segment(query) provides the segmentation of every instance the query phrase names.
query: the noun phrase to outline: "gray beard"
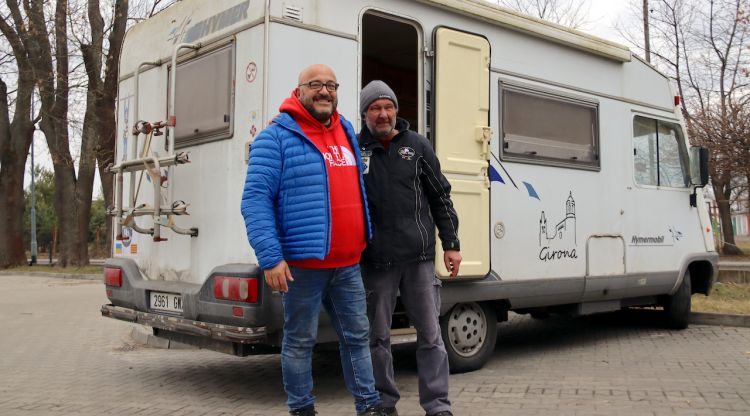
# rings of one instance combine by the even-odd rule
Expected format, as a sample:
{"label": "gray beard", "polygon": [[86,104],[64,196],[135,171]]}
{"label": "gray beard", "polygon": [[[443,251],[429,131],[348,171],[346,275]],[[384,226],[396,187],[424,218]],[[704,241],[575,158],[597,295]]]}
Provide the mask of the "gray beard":
{"label": "gray beard", "polygon": [[384,137],[386,137],[392,133],[395,128],[395,126],[391,126],[391,127],[387,132],[381,133],[374,131],[368,125],[368,130],[373,138],[380,139]]}

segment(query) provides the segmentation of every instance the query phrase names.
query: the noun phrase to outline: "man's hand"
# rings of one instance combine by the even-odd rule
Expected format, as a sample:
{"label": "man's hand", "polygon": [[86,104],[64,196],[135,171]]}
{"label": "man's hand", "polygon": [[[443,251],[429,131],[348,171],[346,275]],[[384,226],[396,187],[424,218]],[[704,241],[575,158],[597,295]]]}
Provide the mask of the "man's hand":
{"label": "man's hand", "polygon": [[271,269],[264,270],[265,278],[266,283],[275,290],[279,290],[281,292],[287,292],[288,288],[287,281],[294,281],[289,268],[286,262],[283,260]]}
{"label": "man's hand", "polygon": [[444,252],[444,260],[447,270],[451,272],[451,277],[454,277],[458,275],[460,264],[462,260],[462,256],[461,256],[459,251],[455,250],[448,250]]}

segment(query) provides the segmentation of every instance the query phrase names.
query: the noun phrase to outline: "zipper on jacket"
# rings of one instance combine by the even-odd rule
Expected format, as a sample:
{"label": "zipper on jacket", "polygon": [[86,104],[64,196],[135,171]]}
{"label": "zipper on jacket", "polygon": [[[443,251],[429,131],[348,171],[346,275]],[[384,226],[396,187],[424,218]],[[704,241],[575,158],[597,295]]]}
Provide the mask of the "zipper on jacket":
{"label": "zipper on jacket", "polygon": [[[311,145],[320,156],[322,161],[325,180],[325,194],[328,199],[326,213],[326,220],[328,224],[327,228],[326,241],[325,239],[326,249],[323,258],[327,257],[330,251],[331,235],[332,228],[331,219],[331,207],[329,185],[328,170],[326,165],[325,158],[315,144],[302,132],[284,125],[285,124],[277,123],[281,126],[300,136]],[[299,125],[297,125],[298,129]]]}
{"label": "zipper on jacket", "polygon": [[[384,195],[393,195],[393,176],[391,158],[391,150],[394,144],[391,140],[387,149],[384,146],[383,149],[386,154],[385,160],[386,162],[385,166],[387,174],[387,191]],[[392,246],[385,244],[385,248],[384,253],[388,253],[385,257],[387,261],[386,264],[386,269],[390,269],[391,262],[387,259],[392,259],[394,254],[392,251]],[[381,209],[380,215],[382,216],[386,213]],[[382,143],[377,143],[382,147]]]}

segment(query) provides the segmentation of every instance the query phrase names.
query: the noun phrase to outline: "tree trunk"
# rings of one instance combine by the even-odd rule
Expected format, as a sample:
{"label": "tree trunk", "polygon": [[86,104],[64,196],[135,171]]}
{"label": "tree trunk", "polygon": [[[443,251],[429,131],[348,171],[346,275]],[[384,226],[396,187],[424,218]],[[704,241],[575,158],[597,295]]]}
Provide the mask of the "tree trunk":
{"label": "tree trunk", "polygon": [[[62,267],[84,265],[88,263],[88,215],[90,208],[91,196],[92,181],[93,161],[89,160],[92,152],[84,136],[79,164],[79,174],[83,179],[83,183],[77,180],[74,160],[71,155],[68,128],[69,90],[69,42],[67,26],[68,12],[68,0],[56,0],[52,28],[55,34],[51,37],[48,31],[48,18],[45,14],[44,2],[24,2],[24,8],[29,18],[29,46],[36,58],[33,61],[41,104],[41,117],[40,126],[45,135],[53,163],[55,183],[54,203],[59,229],[58,239],[59,249],[58,264]],[[86,221],[86,228],[80,225],[82,221]]]}
{"label": "tree trunk", "polygon": [[728,183],[720,183],[714,180],[713,187],[714,195],[716,196],[723,242],[721,252],[726,255],[743,255],[744,253],[736,246],[731,218],[731,210],[728,195],[730,187]]}
{"label": "tree trunk", "polygon": [[649,9],[648,0],[643,0],[643,16],[644,38],[644,53],[646,62],[651,63],[650,33],[649,23]]}
{"label": "tree trunk", "polygon": [[[54,204],[59,226],[58,239],[58,265],[64,267],[83,264],[78,252],[79,230],[77,223],[79,216],[79,206],[76,195],[76,182],[72,159],[55,162],[55,155],[53,154],[54,175],[55,181]],[[44,127],[45,134],[49,137],[57,133],[47,133]]]}
{"label": "tree trunk", "polygon": [[[96,84],[100,86],[99,101],[96,108],[98,117],[96,127],[98,139],[97,150],[97,157],[105,204],[105,208],[114,204],[113,175],[104,172],[105,167],[114,162],[117,129],[115,115],[117,86],[119,75],[119,58],[126,29],[127,15],[129,4],[129,0],[115,0],[115,11],[109,36],[109,50],[106,56],[104,75],[103,81],[96,77]],[[103,36],[102,26],[94,23],[102,21],[99,13],[98,0],[89,0],[89,19],[91,23],[92,33],[99,33]],[[106,223],[106,239],[108,256],[112,251],[112,221],[110,217]],[[84,58],[96,56],[100,63],[103,52],[100,42],[92,42],[92,47],[98,48],[100,52],[95,54],[84,54]],[[93,73],[90,73],[89,82],[93,81]]]}
{"label": "tree trunk", "polygon": [[[23,241],[23,222],[24,204],[23,181],[27,157],[33,134],[33,126],[28,118],[28,112],[15,115],[12,123],[9,122],[9,114],[7,90],[6,84],[0,79],[0,269],[23,264],[27,261]],[[17,100],[16,112],[25,110],[30,103],[30,90],[34,86],[25,81],[20,83],[17,99],[23,101],[20,106]],[[25,90],[22,94],[21,89]]]}
{"label": "tree trunk", "polygon": [[90,88],[88,92],[81,146],[81,155],[79,160],[78,177],[76,183],[75,203],[77,207],[76,230],[77,239],[75,243],[78,265],[89,264],[88,243],[88,234],[96,164],[97,118],[96,111],[98,102],[96,90]]}
{"label": "tree trunk", "polygon": [[57,254],[59,258],[58,241],[58,229],[56,226],[53,230],[52,240],[51,244],[50,255],[50,263],[52,262],[52,258]]}
{"label": "tree trunk", "polygon": [[94,252],[97,257],[101,256],[102,252],[100,242],[100,232],[101,228],[97,227],[95,232],[94,247]]}
{"label": "tree trunk", "polygon": [[24,206],[23,181],[26,162],[34,131],[34,127],[31,118],[31,102],[35,84],[34,72],[29,59],[31,55],[24,42],[26,32],[18,3],[6,2],[9,14],[0,15],[0,32],[7,43],[11,46],[18,74],[13,117],[11,122],[7,84],[0,78],[0,268],[26,263],[26,258],[23,243],[23,218]]}

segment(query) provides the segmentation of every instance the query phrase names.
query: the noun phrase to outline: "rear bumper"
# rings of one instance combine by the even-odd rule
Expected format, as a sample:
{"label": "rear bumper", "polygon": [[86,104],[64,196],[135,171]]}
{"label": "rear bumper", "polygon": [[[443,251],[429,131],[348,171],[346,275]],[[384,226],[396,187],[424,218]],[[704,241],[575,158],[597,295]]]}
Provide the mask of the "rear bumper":
{"label": "rear bumper", "polygon": [[102,316],[145,325],[158,329],[190,336],[208,338],[218,341],[245,344],[267,343],[267,335],[266,327],[242,327],[197,321],[175,316],[170,316],[138,311],[136,310],[107,304],[101,307]]}
{"label": "rear bumper", "polygon": [[[280,346],[283,324],[281,297],[264,284],[262,274],[257,265],[247,264],[228,264],[215,267],[202,283],[180,281],[148,280],[132,259],[112,258],[106,260],[105,268],[121,270],[121,285],[105,285],[109,302],[101,307],[101,316],[152,327],[154,336],[198,347],[241,356],[272,351]],[[258,302],[245,302],[217,299],[214,294],[214,280],[216,276],[243,277],[258,277]],[[150,301],[152,291],[180,296],[182,312],[171,312],[152,308]]]}

